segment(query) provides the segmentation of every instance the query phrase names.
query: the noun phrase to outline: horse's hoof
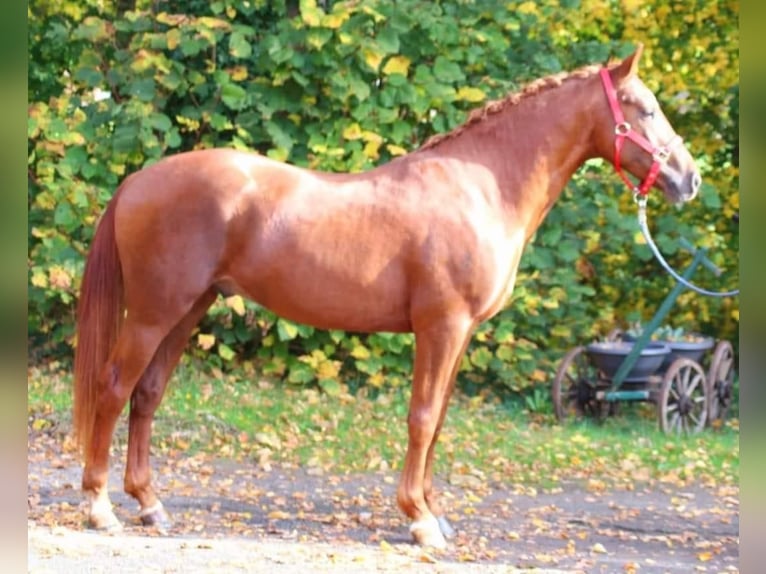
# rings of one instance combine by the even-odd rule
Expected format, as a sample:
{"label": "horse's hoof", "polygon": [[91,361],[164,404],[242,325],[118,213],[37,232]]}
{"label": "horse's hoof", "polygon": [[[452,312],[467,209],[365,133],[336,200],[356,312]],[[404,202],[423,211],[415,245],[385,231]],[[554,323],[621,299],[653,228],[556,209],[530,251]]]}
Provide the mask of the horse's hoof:
{"label": "horse's hoof", "polygon": [[143,509],[140,513],[140,517],[141,521],[144,526],[152,526],[156,527],[161,531],[167,531],[172,525],[172,521],[163,506],[161,502],[158,502],[150,507]]}
{"label": "horse's hoof", "polygon": [[117,533],[123,531],[123,526],[113,513],[105,514],[96,515],[92,514],[88,516],[87,523],[88,528],[109,533]]}
{"label": "horse's hoof", "polygon": [[449,540],[453,539],[456,535],[456,532],[444,515],[437,517],[437,521],[441,532],[446,539]]}
{"label": "horse's hoof", "polygon": [[439,549],[444,549],[448,546],[446,540],[440,528],[439,522],[434,516],[430,516],[410,524],[410,531],[416,543],[421,546]]}

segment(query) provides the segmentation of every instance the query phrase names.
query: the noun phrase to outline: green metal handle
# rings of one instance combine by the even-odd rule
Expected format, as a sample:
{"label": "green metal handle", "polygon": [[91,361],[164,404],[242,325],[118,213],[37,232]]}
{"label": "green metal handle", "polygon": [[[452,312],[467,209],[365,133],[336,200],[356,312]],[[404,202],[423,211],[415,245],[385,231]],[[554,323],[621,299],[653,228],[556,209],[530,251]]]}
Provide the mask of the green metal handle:
{"label": "green metal handle", "polygon": [[[634,343],[631,350],[621,364],[614,376],[611,390],[615,391],[620,387],[627,375],[638,360],[640,354],[650,341],[652,335],[660,325],[669,312],[678,297],[685,287],[678,281],[660,306],[657,312],[643,330],[640,335]],[[698,266],[706,259],[705,254],[707,249],[701,248],[696,250],[694,257],[689,266],[682,275],[684,279],[689,280]]]}
{"label": "green metal handle", "polygon": [[[701,264],[711,271],[717,276],[719,276],[722,274],[722,270],[716,266],[713,262],[706,257],[701,260]],[[682,235],[679,240],[680,246],[687,251],[694,255],[700,250],[693,245],[685,238]]]}

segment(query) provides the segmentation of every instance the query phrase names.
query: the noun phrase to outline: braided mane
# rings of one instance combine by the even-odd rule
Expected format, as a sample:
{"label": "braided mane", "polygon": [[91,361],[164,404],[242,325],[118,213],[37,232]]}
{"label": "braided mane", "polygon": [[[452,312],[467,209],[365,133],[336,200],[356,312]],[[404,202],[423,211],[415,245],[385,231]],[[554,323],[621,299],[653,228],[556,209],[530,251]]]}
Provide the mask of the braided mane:
{"label": "braided mane", "polygon": [[449,132],[433,135],[418,149],[422,150],[431,149],[445,141],[453,139],[462,134],[465,130],[506,109],[517,105],[524,100],[557,87],[569,80],[586,78],[596,73],[603,66],[599,65],[590,65],[571,71],[558,73],[535,80],[523,87],[521,91],[512,93],[501,99],[490,101],[482,107],[472,110],[464,123]]}

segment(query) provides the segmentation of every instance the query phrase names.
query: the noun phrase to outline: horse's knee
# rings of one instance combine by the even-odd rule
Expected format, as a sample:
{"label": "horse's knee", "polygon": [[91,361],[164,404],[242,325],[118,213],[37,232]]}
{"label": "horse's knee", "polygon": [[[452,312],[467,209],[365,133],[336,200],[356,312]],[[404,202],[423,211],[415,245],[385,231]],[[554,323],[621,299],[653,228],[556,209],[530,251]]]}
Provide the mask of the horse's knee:
{"label": "horse's knee", "polygon": [[431,443],[439,422],[439,413],[431,408],[426,407],[411,410],[408,416],[408,421],[409,439],[412,446],[428,448]]}

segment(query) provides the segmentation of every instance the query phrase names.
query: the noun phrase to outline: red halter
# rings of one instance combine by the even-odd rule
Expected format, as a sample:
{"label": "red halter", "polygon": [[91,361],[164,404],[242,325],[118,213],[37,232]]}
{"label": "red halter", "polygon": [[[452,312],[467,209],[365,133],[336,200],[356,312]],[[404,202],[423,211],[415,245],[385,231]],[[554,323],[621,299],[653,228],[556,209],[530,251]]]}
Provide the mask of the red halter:
{"label": "red halter", "polygon": [[[617,95],[609,73],[606,68],[601,68],[600,74],[605,92],[611,108],[615,123],[615,144],[614,165],[618,174],[632,190],[641,196],[645,196],[658,177],[661,166],[667,161],[670,155],[670,147],[683,140],[677,134],[672,138],[669,144],[665,146],[657,147],[642,135],[634,130],[630,124],[625,119],[617,99]],[[630,139],[645,151],[652,155],[653,162],[646,176],[638,187],[623,173],[620,156],[626,138]]]}

